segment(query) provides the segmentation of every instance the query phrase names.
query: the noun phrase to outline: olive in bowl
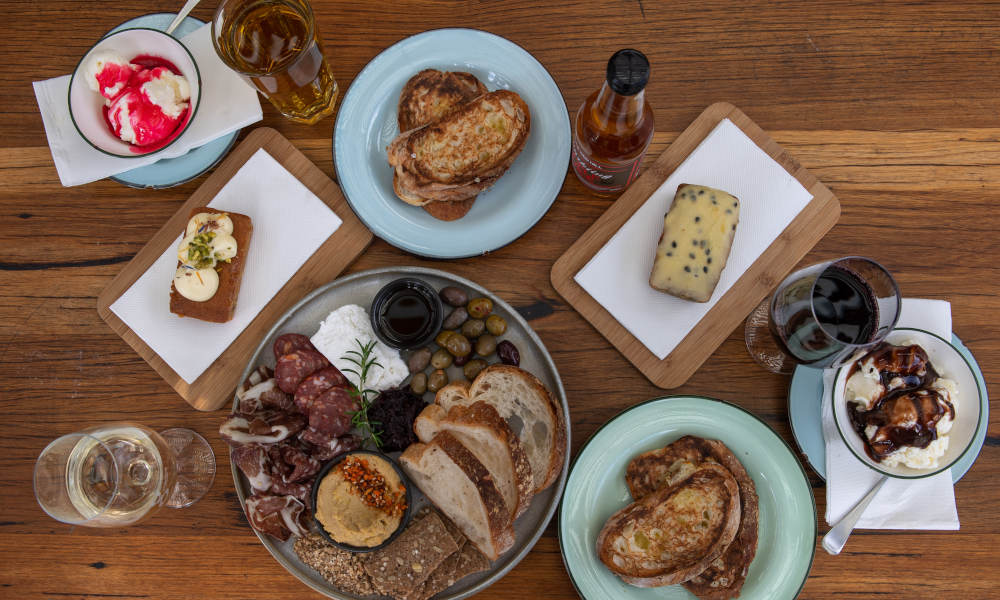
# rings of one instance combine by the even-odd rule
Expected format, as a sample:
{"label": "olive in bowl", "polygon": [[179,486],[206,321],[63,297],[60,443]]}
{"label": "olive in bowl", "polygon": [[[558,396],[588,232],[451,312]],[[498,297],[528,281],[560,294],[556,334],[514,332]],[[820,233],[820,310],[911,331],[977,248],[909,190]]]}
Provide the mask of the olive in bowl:
{"label": "olive in bowl", "polygon": [[314,519],[322,536],[337,547],[353,552],[370,552],[383,547],[396,538],[405,528],[412,515],[412,485],[397,463],[384,454],[367,451],[354,451],[339,456],[327,463],[318,473],[312,489],[312,504],[314,508]]}

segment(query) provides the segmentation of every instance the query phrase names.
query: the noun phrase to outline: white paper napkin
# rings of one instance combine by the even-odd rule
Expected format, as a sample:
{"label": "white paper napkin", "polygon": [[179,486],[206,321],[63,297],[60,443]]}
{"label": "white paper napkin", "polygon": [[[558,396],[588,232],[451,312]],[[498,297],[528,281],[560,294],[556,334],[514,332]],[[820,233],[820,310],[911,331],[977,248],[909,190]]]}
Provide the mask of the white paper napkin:
{"label": "white paper napkin", "polygon": [[256,90],[240,76],[229,68],[218,58],[211,40],[211,25],[207,24],[181,39],[196,60],[201,76],[201,98],[196,115],[185,132],[167,149],[148,157],[119,158],[102,153],[91,146],[75,128],[70,117],[67,98],[71,76],[67,75],[33,83],[49,145],[61,183],[67,187],[87,183],[150,164],[162,159],[180,156],[213,140],[261,120],[262,110]]}
{"label": "white paper napkin", "polygon": [[[864,529],[897,529],[958,530],[959,524],[950,469],[932,477],[914,480],[889,479],[855,526]],[[881,476],[861,463],[850,451],[838,432],[832,413],[830,392],[836,372],[834,368],[824,370],[824,385],[822,409],[822,422],[825,441],[827,484],[826,490],[827,506],[825,518],[828,524],[836,523],[870,490]],[[953,329],[949,302],[937,300],[904,299],[897,327],[917,327],[931,332],[947,340],[951,339]]]}
{"label": "white paper napkin", "polygon": [[[728,119],[724,119],[699,145],[574,278],[580,285],[659,359],[666,357],[769,246],[812,198],[807,190]],[[740,218],[729,259],[713,296],[708,303],[691,302],[652,289],[648,284],[658,238],[662,232],[664,215],[672,203],[677,187],[683,183],[705,185],[727,191],[741,200]]]}
{"label": "white paper napkin", "polygon": [[300,267],[341,224],[341,219],[323,202],[265,151],[256,152],[211,201],[207,206],[244,214],[251,218],[254,226],[235,314],[231,322],[219,324],[179,317],[169,311],[169,289],[177,265],[176,248],[181,239],[180,233],[146,272],[121,296],[111,305],[111,310],[124,322],[186,382],[191,383],[224,351]]}

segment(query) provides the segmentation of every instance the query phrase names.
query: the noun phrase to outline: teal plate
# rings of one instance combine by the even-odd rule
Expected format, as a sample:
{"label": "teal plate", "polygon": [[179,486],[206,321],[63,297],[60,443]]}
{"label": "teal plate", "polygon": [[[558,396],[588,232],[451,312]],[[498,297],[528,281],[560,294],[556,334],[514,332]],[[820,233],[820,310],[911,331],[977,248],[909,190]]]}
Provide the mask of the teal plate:
{"label": "teal plate", "polygon": [[[469,29],[442,29],[429,31],[402,40],[375,57],[352,82],[338,111],[333,140],[333,153],[339,184],[355,213],[374,234],[396,247],[424,257],[447,259],[474,256],[500,248],[521,236],[543,217],[556,198],[566,176],[570,153],[570,126],[568,113],[560,90],[545,68],[523,48],[495,34]],[[531,115],[531,126],[526,145],[506,174],[490,189],[479,195],[468,214],[452,222],[436,220],[421,208],[404,203],[393,193],[393,170],[387,162],[386,148],[398,133],[397,112],[400,92],[409,78],[424,68],[472,72],[489,90],[508,89],[516,92],[527,102]]]}
{"label": "teal plate", "polygon": [[654,399],[625,410],[600,428],[583,446],[570,471],[559,515],[559,537],[564,563],[580,596],[591,600],[695,599],[694,595],[680,585],[657,588],[637,588],[624,583],[600,562],[595,551],[596,538],[606,519],[632,501],[625,483],[625,469],[630,459],[640,453],[664,446],[686,434],[721,440],[739,458],[754,482],[760,502],[757,552],[740,595],[740,600],[775,600],[795,597],[806,581],[812,564],[817,535],[815,500],[804,470],[787,443],[760,419],[744,409],[720,400],[691,396],[670,396]]}
{"label": "teal plate", "polygon": [[[163,160],[109,177],[112,180],[130,187],[145,189],[158,189],[167,188],[183,184],[197,177],[217,165],[233,146],[240,132],[237,130],[190,151],[182,156]],[[112,33],[121,29],[143,27],[165,30],[177,15],[173,13],[155,13],[141,16],[123,23],[107,33]],[[192,17],[187,17],[173,33],[174,37],[180,38],[198,29],[205,23]]]}
{"label": "teal plate", "polygon": [[[822,432],[821,405],[823,389],[822,370],[799,366],[794,372],[788,393],[788,411],[794,438],[800,449],[813,469],[821,478],[826,479],[825,444]],[[988,424],[989,403],[985,381],[981,369],[971,353],[957,336],[953,334],[952,343],[972,367],[980,391],[982,422]],[[969,451],[951,469],[953,481],[958,482],[974,463],[984,443],[987,431],[987,427],[981,427],[978,432]]]}

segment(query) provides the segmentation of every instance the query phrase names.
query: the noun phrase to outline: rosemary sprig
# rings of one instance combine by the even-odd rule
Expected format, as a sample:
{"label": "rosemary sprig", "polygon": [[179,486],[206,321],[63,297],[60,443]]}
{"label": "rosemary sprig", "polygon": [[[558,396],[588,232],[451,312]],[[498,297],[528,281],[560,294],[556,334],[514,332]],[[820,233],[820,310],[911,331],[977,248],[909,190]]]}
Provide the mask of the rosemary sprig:
{"label": "rosemary sprig", "polygon": [[384,368],[376,359],[371,357],[377,342],[373,340],[366,344],[362,343],[359,338],[355,340],[360,350],[348,350],[342,358],[342,360],[355,364],[356,368],[346,368],[341,371],[354,374],[358,381],[357,387],[349,392],[357,399],[358,410],[351,412],[352,425],[360,430],[364,440],[370,439],[375,445],[376,449],[380,449],[382,445],[380,431],[377,427],[380,423],[369,419],[368,410],[374,397],[378,395],[377,391],[366,387],[367,377],[372,367],[376,366]]}

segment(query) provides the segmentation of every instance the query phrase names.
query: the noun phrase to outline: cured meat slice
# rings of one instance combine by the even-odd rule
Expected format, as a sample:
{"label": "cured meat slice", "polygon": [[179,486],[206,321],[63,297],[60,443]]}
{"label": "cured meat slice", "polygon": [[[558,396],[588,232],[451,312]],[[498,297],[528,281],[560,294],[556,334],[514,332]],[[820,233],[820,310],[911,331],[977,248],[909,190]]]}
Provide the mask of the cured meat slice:
{"label": "cured meat slice", "polygon": [[279,412],[261,411],[250,416],[235,414],[229,416],[221,425],[219,431],[221,437],[230,445],[235,445],[252,443],[267,444],[280,442],[301,431],[306,426],[305,418],[301,415]]}
{"label": "cured meat slice", "polygon": [[309,455],[320,461],[326,461],[345,452],[357,449],[361,446],[361,440],[357,436],[349,435],[337,437],[322,433],[311,428],[307,428],[299,434],[299,439],[309,445],[310,449]]}
{"label": "cured meat slice", "polygon": [[285,355],[300,350],[306,350],[315,351],[316,349],[307,336],[295,333],[287,333],[278,336],[273,345],[273,351],[276,360]]}
{"label": "cured meat slice", "polygon": [[309,531],[305,504],[297,498],[289,495],[283,496],[260,494],[254,494],[246,499],[246,513],[248,521],[258,531],[265,533],[283,541],[288,539],[289,535],[302,536],[307,535]]}
{"label": "cured meat slice", "polygon": [[315,477],[305,481],[286,483],[279,479],[274,481],[271,491],[276,494],[287,496],[293,496],[305,504],[307,508],[312,509],[310,505],[311,501],[310,496]]}
{"label": "cured meat slice", "polygon": [[286,444],[281,447],[281,456],[284,463],[290,468],[290,472],[282,477],[284,483],[303,481],[315,475],[320,469],[320,462],[316,459],[309,456],[299,448]]}
{"label": "cured meat slice", "polygon": [[308,413],[309,427],[320,433],[332,436],[340,436],[346,434],[351,428],[351,413],[358,409],[355,401],[347,389],[339,387],[333,387],[324,392],[313,401]]}
{"label": "cured meat slice", "polygon": [[271,469],[272,465],[265,447],[258,444],[246,444],[234,448],[231,453],[232,460],[244,474],[253,489],[258,492],[267,492],[272,486]]}
{"label": "cured meat slice", "polygon": [[316,371],[330,365],[329,361],[316,350],[297,350],[281,356],[277,361],[275,372],[278,387],[283,391],[293,395],[300,383],[307,377]]}
{"label": "cured meat slice", "polygon": [[238,412],[245,415],[251,415],[265,409],[274,409],[282,411],[292,411],[294,405],[292,397],[278,388],[275,378],[269,378],[247,389],[237,393],[238,403]]}
{"label": "cured meat slice", "polygon": [[347,387],[351,385],[348,380],[335,366],[329,366],[316,371],[304,379],[295,390],[294,402],[300,413],[307,414],[313,401],[324,392],[332,387]]}

